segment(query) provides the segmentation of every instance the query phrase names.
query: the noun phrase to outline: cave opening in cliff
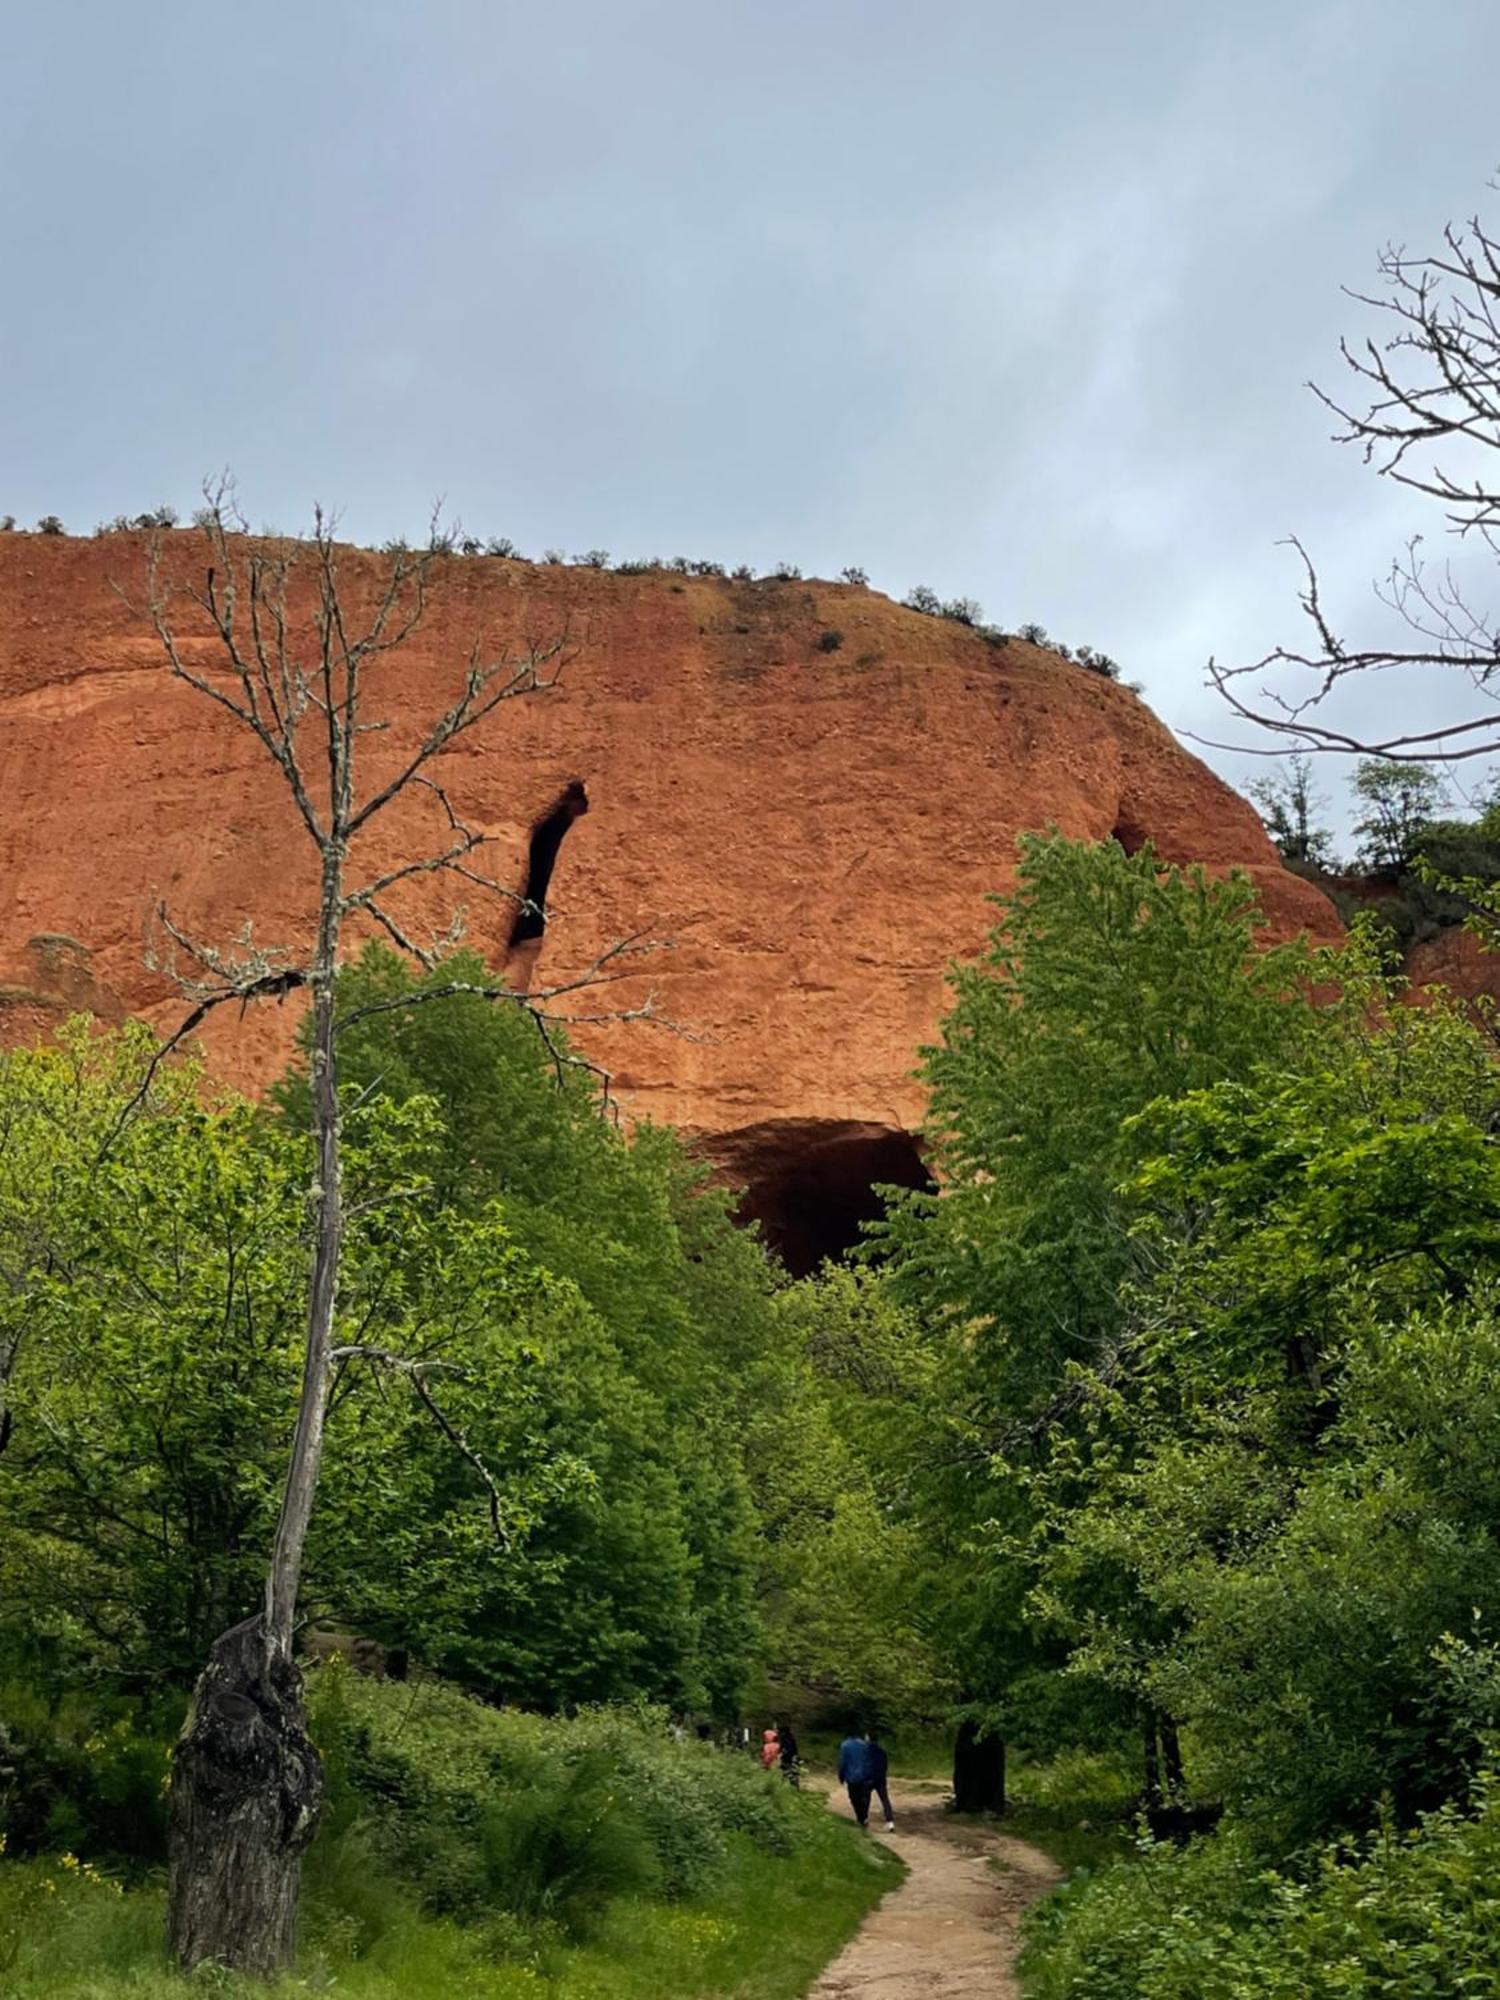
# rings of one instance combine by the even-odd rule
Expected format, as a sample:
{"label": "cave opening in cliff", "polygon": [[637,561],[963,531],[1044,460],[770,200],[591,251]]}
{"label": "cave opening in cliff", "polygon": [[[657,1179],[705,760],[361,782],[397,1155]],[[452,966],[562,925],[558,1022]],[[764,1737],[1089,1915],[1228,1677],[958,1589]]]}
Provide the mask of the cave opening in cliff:
{"label": "cave opening in cliff", "polygon": [[843,1257],[863,1240],[864,1226],[883,1217],[887,1205],[881,1189],[891,1187],[931,1190],[935,1186],[914,1136],[899,1128],[854,1121],[789,1120],[731,1135],[721,1154],[730,1177],[744,1184],[738,1219],[759,1224],[764,1238],[793,1276],[806,1276],[828,1260]]}
{"label": "cave opening in cliff", "polygon": [[1123,850],[1127,856],[1133,856],[1141,851],[1149,837],[1142,828],[1131,819],[1121,817],[1113,828],[1110,836]]}
{"label": "cave opening in cliff", "polygon": [[534,824],[530,836],[526,876],[521,889],[522,902],[509,938],[511,949],[534,941],[539,943],[545,933],[547,895],[562,843],[573,823],[590,808],[583,782],[571,780],[552,808]]}

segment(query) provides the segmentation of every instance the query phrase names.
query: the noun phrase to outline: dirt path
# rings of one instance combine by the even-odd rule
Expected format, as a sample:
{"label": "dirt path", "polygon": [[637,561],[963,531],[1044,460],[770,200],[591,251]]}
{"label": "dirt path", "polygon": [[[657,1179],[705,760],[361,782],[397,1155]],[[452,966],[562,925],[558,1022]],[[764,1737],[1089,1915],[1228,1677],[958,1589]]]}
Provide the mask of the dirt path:
{"label": "dirt path", "polygon": [[[1020,2000],[1013,1969],[1019,1947],[1018,1924],[1024,1909],[1054,1886],[1061,1872],[1039,1850],[995,1830],[953,1822],[944,1811],[938,1785],[892,1786],[897,1831],[877,1834],[901,1854],[911,1871],[901,1886],[888,1895],[809,1993],[808,2000]],[[847,1800],[841,1789],[830,1794],[830,1806],[848,1816]]]}

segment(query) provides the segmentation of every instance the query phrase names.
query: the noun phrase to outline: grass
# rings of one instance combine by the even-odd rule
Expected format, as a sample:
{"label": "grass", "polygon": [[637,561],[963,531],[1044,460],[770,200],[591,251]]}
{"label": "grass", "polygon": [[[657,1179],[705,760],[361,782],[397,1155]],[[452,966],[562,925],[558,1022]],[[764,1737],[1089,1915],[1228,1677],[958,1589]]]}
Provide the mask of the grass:
{"label": "grass", "polygon": [[162,1954],[163,1895],[159,1885],[126,1890],[105,1876],[58,1860],[0,1861],[0,1990],[8,2000],[187,2000],[207,1994],[269,2000],[333,1991],[344,2000],[705,2000],[796,2000],[903,1870],[894,1857],[829,1816],[792,1856],[768,1855],[737,1835],[710,1891],[678,1902],[632,1897],[613,1901],[584,1942],[479,1929],[423,1914],[396,1883],[364,1868],[356,1884],[342,1881],[339,1867],[315,1869],[305,1908],[305,1947],[293,1974],[269,1986],[210,1973],[188,1980],[167,1969]]}
{"label": "grass", "polygon": [[1133,1766],[1116,1752],[1066,1751],[1045,1762],[1034,1762],[1019,1754],[1011,1756],[1008,1777],[1008,1805],[1002,1829],[1041,1850],[1068,1875],[1081,1870],[1094,1870],[1129,1852],[1134,1829],[1130,1814],[1137,1789]]}

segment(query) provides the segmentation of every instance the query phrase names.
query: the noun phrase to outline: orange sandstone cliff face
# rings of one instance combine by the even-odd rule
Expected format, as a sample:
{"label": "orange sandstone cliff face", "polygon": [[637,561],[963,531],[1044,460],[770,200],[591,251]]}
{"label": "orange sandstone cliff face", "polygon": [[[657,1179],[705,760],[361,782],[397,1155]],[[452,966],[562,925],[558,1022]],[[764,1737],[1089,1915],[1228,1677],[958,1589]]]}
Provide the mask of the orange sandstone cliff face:
{"label": "orange sandstone cliff face", "polygon": [[[371,675],[370,712],[392,716],[392,731],[368,738],[371,773],[382,772],[454,695],[475,640],[498,649],[568,634],[571,657],[556,690],[504,706],[444,760],[438,774],[461,815],[492,838],[479,863],[515,890],[554,848],[545,934],[517,940],[503,905],[474,896],[468,936],[493,965],[555,984],[624,934],[648,929],[675,940],[606,1002],[630,1007],[652,990],[680,1035],[638,1025],[580,1031],[631,1115],[675,1123],[752,1192],[749,1203],[798,1262],[854,1229],[874,1180],[917,1181],[922,1096],[911,1071],[944,1006],[944,967],[980,947],[991,915],[985,897],[1012,884],[1016,834],[1053,823],[1070,836],[1153,842],[1168,859],[1244,868],[1258,885],[1274,934],[1336,932],[1329,903],[1280,866],[1252,808],[1207,769],[1128,691],[1016,639],[997,652],[970,630],[847,586],[608,574],[486,558],[444,560],[420,631]],[[86,541],[3,535],[0,559],[0,1035],[27,1038],[77,1008],[171,1024],[183,1002],[145,962],[151,914],[160,900],[194,936],[228,942],[250,921],[258,943],[297,945],[314,902],[310,851],[264,752],[211,702],[168,676],[155,637],[112,586],[143,596],[147,539],[129,534]],[[202,1039],[215,1070],[246,1089],[264,1084],[287,1059],[298,1012],[291,1002],[211,1021]],[[441,812],[432,797],[412,796],[377,824],[358,860],[370,875],[441,843]],[[416,885],[399,905],[406,922],[431,933],[445,928],[455,900],[442,880]],[[220,655],[202,614],[180,606],[174,620],[193,664],[216,671]],[[167,568],[202,577],[204,544],[187,532],[168,537]],[[379,556],[349,550],[342,571],[356,598],[381,574]]]}

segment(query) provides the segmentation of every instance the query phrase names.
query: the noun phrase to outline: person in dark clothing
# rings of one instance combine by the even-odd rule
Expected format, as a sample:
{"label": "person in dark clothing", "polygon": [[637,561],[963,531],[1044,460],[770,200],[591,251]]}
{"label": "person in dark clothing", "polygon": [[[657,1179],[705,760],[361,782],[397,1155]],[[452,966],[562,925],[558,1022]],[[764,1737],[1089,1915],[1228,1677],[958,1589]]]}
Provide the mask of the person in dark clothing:
{"label": "person in dark clothing", "polygon": [[796,1737],[789,1722],[784,1721],[779,1725],[778,1734],[780,1745],[780,1764],[782,1773],[786,1780],[796,1788],[800,1783],[800,1762]]}
{"label": "person in dark clothing", "polygon": [[872,1791],[869,1758],[870,1745],[864,1738],[851,1734],[841,1743],[838,1762],[838,1778],[845,1786],[855,1818],[861,1828],[867,1828]]}
{"label": "person in dark clothing", "polygon": [[872,1729],[867,1733],[866,1744],[869,1782],[883,1809],[886,1830],[894,1830],[895,1825],[888,1786],[888,1755]]}

